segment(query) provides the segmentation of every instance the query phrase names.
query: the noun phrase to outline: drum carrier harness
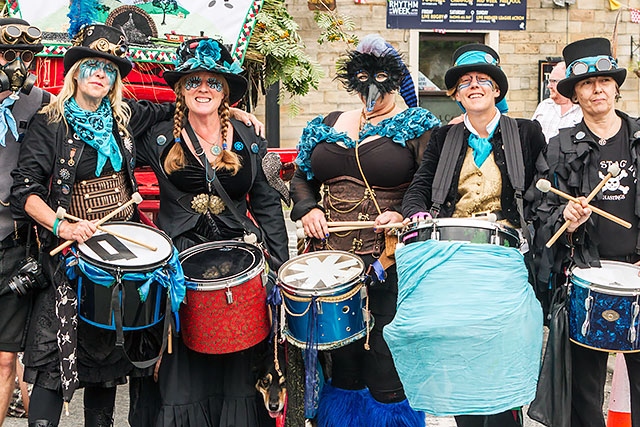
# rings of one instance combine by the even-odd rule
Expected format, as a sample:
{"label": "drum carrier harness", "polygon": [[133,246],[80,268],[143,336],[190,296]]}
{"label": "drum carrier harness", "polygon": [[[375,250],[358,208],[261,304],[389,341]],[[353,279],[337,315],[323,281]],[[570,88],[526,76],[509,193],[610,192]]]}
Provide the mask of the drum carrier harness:
{"label": "drum carrier harness", "polygon": [[[515,191],[515,199],[519,215],[522,232],[530,248],[532,247],[532,237],[524,216],[523,196],[525,189],[525,170],[520,137],[516,120],[501,114],[500,121],[500,126],[503,136],[502,140],[504,145],[507,173],[511,184]],[[445,200],[452,182],[457,157],[464,145],[464,131],[465,127],[463,122],[452,126],[447,134],[432,184],[432,204],[430,212],[433,218],[438,218],[441,207]]]}

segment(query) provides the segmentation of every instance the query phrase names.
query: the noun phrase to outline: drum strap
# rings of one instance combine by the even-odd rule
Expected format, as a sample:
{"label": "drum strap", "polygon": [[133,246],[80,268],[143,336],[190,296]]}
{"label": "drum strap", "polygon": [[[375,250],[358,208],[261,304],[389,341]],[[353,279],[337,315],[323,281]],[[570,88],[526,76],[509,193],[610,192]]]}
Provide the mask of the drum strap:
{"label": "drum strap", "polygon": [[441,206],[444,202],[449,191],[453,177],[456,161],[464,143],[464,130],[465,128],[463,122],[452,126],[447,134],[440,157],[432,185],[432,199],[431,214],[434,218],[438,217]]}
{"label": "drum strap", "polygon": [[125,341],[123,325],[123,316],[122,309],[124,294],[121,284],[118,281],[113,287],[111,302],[111,310],[114,314],[116,333],[116,348],[121,348],[125,356],[130,363],[137,368],[144,369],[151,367],[159,360],[167,347],[169,331],[169,328],[172,322],[171,299],[169,291],[167,294],[165,312],[165,316],[163,324],[163,335],[161,348],[157,356],[147,360],[141,361],[132,361],[127,352],[125,346]]}

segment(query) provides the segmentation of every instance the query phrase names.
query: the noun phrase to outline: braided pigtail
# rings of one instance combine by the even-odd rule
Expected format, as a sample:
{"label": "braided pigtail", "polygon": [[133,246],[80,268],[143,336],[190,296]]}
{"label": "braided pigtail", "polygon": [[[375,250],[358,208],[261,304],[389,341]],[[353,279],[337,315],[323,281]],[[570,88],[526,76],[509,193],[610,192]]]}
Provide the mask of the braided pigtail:
{"label": "braided pigtail", "polygon": [[185,125],[187,117],[186,110],[184,103],[184,97],[181,90],[176,90],[176,98],[174,120],[173,135],[176,142],[168,152],[163,165],[166,173],[169,174],[179,169],[183,168],[186,163],[186,158],[181,144],[177,142],[180,137],[181,139],[181,132]]}
{"label": "braided pigtail", "polygon": [[[230,171],[234,175],[238,172],[242,165],[239,156],[231,150],[223,150],[219,157],[216,169]],[[230,114],[229,111],[229,105],[227,101],[227,96],[221,104],[218,110],[221,126],[220,133],[221,131],[221,139],[223,142],[227,140],[227,136],[230,122],[229,119]]]}

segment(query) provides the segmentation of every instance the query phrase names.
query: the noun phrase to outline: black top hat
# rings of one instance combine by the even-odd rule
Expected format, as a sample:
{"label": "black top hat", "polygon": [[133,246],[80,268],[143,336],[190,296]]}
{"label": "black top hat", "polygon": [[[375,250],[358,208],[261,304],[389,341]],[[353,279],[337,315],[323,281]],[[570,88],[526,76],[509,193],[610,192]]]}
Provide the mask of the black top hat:
{"label": "black top hat", "polygon": [[185,75],[201,71],[206,71],[222,75],[227,81],[229,88],[229,103],[232,105],[241,99],[244,95],[247,89],[248,84],[246,79],[239,74],[244,71],[237,61],[234,60],[228,50],[220,41],[210,38],[198,38],[185,41],[178,48],[176,52],[178,62],[174,71],[165,71],[163,77],[168,84],[173,87]]}
{"label": "black top hat", "polygon": [[500,92],[499,96],[495,100],[496,104],[505,97],[508,90],[508,81],[506,76],[499,66],[500,60],[499,55],[490,47],[486,45],[473,43],[462,46],[455,51],[453,55],[453,66],[446,71],[445,76],[445,84],[448,89],[452,89],[457,83],[460,77],[465,74],[472,71],[485,73],[491,77],[498,85]]}
{"label": "black top hat", "polygon": [[37,53],[43,50],[44,46],[41,42],[42,38],[42,31],[35,26],[31,26],[27,21],[16,18],[0,18],[0,52],[11,49],[20,50],[28,50]]}
{"label": "black top hat", "polygon": [[83,27],[73,39],[73,46],[65,53],[63,61],[65,75],[77,61],[86,58],[104,58],[114,63],[118,67],[122,79],[132,70],[132,63],[126,56],[128,51],[127,40],[125,35],[121,29],[101,24],[92,24]]}
{"label": "black top hat", "polygon": [[572,98],[574,94],[574,88],[576,83],[587,78],[598,76],[610,76],[617,82],[618,86],[622,85],[626,77],[626,69],[618,67],[616,60],[612,58],[611,45],[609,40],[604,38],[590,38],[574,42],[566,46],[563,50],[563,56],[567,67],[566,78],[558,82],[557,89],[559,93],[568,98]]}

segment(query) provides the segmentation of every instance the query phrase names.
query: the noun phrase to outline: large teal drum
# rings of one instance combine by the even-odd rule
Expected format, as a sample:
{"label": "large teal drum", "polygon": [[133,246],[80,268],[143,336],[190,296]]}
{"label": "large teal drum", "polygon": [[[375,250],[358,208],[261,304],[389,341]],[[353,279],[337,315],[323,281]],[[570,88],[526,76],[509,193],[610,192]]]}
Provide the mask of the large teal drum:
{"label": "large teal drum", "polygon": [[308,344],[317,345],[318,350],[330,350],[344,346],[365,336],[373,325],[373,318],[366,309],[367,291],[363,281],[364,273],[364,262],[357,256],[346,251],[327,250],[300,255],[284,263],[279,271],[278,280],[282,290],[286,317],[284,334],[289,342],[304,349]]}

